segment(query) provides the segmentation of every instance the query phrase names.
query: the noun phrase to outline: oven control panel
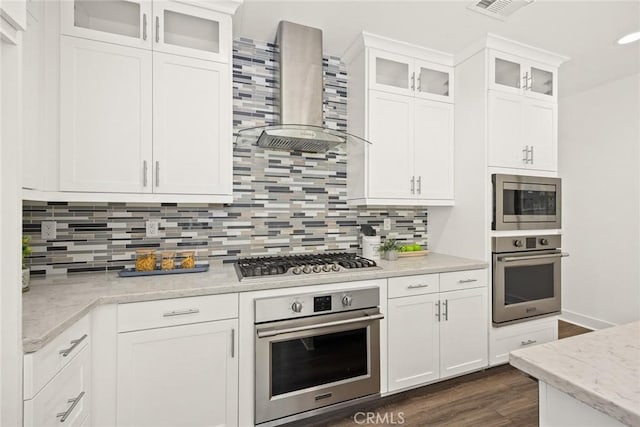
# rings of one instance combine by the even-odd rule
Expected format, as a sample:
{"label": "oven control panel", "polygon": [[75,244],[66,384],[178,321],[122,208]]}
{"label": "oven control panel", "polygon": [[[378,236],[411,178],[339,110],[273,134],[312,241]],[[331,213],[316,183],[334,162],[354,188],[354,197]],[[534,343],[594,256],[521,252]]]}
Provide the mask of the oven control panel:
{"label": "oven control panel", "polygon": [[348,289],[323,293],[313,293],[289,295],[255,299],[255,323],[259,323],[277,320],[326,314],[352,310],[371,308],[379,306],[379,287]]}
{"label": "oven control panel", "polygon": [[541,235],[536,236],[524,236],[502,237],[494,237],[492,240],[492,252],[497,253],[527,251],[536,250],[555,249],[561,247],[561,235]]}

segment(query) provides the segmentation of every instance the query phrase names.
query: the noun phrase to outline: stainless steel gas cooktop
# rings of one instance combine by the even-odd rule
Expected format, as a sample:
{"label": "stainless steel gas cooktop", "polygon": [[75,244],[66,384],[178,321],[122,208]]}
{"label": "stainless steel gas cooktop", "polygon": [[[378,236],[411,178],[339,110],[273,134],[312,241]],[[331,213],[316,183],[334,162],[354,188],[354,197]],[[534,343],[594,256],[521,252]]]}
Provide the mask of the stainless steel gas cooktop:
{"label": "stainless steel gas cooktop", "polygon": [[247,278],[253,278],[266,276],[283,275],[305,275],[310,274],[343,272],[354,269],[364,269],[379,268],[375,262],[369,259],[350,253],[339,252],[339,253],[306,254],[302,255],[271,256],[247,258],[239,259],[235,264],[236,271],[240,280]]}

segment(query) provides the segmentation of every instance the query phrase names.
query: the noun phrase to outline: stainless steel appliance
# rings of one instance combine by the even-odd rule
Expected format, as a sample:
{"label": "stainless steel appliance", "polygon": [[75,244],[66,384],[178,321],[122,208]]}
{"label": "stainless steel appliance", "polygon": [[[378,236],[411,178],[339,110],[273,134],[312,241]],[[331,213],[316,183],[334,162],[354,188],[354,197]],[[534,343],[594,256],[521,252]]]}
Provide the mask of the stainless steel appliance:
{"label": "stainless steel appliance", "polygon": [[561,258],[569,255],[560,251],[561,243],[561,235],[541,235],[539,236],[493,237],[492,241],[493,263],[493,324],[498,326],[520,321],[534,317],[559,313],[561,309]]}
{"label": "stainless steel appliance", "polygon": [[375,287],[321,293],[312,293],[255,299],[255,424],[267,423],[275,425],[317,413],[319,408],[333,409],[341,403],[368,396],[376,397],[380,390],[380,321],[383,317],[379,310],[379,289]]}
{"label": "stainless steel appliance", "polygon": [[353,269],[367,269],[380,268],[374,261],[351,253],[341,252],[337,253],[305,254],[302,255],[272,256],[239,259],[235,264],[236,271],[240,280],[247,278],[251,278],[276,275],[290,276],[323,273],[329,273],[344,272]]}
{"label": "stainless steel appliance", "polygon": [[492,178],[493,186],[493,215],[492,230],[498,230],[549,229],[561,229],[561,179],[516,175],[494,174]]}

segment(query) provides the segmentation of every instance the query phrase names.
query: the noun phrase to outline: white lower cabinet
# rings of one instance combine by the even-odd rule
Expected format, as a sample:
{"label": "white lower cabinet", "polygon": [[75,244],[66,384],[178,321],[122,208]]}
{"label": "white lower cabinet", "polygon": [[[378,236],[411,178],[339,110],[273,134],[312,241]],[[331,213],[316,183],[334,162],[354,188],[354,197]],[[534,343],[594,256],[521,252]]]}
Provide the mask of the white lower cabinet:
{"label": "white lower cabinet", "polygon": [[[435,292],[388,299],[388,383],[390,392],[396,391],[424,384],[486,367],[488,363],[487,334],[487,303],[486,270],[476,270],[464,276],[483,278],[476,281],[478,287],[444,292]],[[458,278],[460,273],[444,273],[440,275],[440,290],[444,282],[448,284],[450,275],[465,286],[468,282]],[[393,290],[394,284],[390,278],[389,295],[399,294]]]}
{"label": "white lower cabinet", "polygon": [[490,362],[492,366],[509,362],[509,353],[514,350],[534,345],[557,340],[557,316],[553,316],[545,319],[532,320],[527,322],[514,324],[491,329]]}
{"label": "white lower cabinet", "polygon": [[237,426],[238,377],[237,346],[235,336],[238,326],[238,319],[232,319],[127,332],[118,334],[117,415],[117,426]]}
{"label": "white lower cabinet", "polygon": [[24,400],[24,427],[69,426],[90,425],[88,421],[91,405],[91,366],[90,347],[85,347],[41,390],[32,399]]}

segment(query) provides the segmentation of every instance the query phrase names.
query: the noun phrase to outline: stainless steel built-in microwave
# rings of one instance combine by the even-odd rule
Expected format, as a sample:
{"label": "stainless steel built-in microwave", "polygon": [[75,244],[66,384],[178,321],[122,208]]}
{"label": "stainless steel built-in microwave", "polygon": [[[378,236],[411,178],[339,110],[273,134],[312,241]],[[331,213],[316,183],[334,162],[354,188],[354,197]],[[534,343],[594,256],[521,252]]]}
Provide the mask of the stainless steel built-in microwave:
{"label": "stainless steel built-in microwave", "polygon": [[561,229],[561,178],[551,178],[516,175],[494,174],[492,178],[493,186],[493,213],[492,230],[552,229]]}

